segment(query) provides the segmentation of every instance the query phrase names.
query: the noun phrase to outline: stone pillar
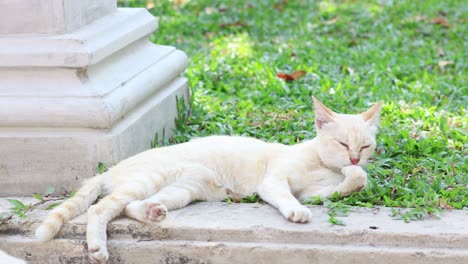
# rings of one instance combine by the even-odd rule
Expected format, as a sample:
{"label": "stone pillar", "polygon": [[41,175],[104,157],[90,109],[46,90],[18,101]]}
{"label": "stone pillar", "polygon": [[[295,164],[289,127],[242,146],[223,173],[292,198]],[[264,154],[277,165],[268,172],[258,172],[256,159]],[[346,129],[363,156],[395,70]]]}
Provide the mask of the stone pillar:
{"label": "stone pillar", "polygon": [[155,132],[171,132],[176,114],[176,97],[187,99],[188,95],[187,80],[179,75],[186,69],[187,58],[184,53],[170,46],[154,45],[148,41],[148,36],[157,29],[157,20],[144,9],[116,7],[116,0],[34,0],[28,1],[0,0],[0,196],[13,195],[29,195],[35,192],[41,193],[49,186],[54,186],[58,190],[68,190],[79,185],[79,180],[94,175],[99,162],[111,165],[125,158],[149,148]]}

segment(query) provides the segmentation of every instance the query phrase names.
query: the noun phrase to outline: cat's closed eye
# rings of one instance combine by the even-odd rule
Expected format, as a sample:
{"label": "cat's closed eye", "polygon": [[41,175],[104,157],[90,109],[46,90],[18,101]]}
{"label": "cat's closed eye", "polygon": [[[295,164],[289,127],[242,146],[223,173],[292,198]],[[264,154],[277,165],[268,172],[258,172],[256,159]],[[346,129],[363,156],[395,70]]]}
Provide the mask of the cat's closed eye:
{"label": "cat's closed eye", "polygon": [[365,145],[361,147],[361,151],[365,149],[370,147],[370,145]]}
{"label": "cat's closed eye", "polygon": [[349,149],[349,146],[347,144],[340,141],[337,142],[339,143],[347,149]]}

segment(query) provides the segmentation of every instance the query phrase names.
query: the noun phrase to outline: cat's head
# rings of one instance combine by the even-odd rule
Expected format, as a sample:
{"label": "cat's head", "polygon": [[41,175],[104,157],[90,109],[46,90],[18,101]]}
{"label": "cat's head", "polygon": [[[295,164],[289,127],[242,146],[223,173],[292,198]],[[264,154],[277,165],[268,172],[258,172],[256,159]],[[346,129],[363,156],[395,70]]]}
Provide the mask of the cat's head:
{"label": "cat's head", "polygon": [[351,115],[349,114],[341,114],[335,113],[314,97],[313,97],[315,113],[315,124],[317,131],[317,137],[319,144],[319,154],[324,165],[330,168],[340,169],[348,165],[353,165],[364,166],[374,151],[376,146],[376,136],[378,129],[378,124],[379,114],[381,107],[381,102],[374,105],[369,109],[363,113]]}

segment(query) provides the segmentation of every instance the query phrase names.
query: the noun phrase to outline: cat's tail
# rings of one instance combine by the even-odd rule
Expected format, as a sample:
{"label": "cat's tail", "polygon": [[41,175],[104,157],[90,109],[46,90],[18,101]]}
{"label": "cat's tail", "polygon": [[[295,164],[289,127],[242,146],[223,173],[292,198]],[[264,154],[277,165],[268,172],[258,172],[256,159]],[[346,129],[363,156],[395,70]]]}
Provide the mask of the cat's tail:
{"label": "cat's tail", "polygon": [[74,196],[68,199],[58,206],[51,212],[43,223],[37,228],[35,235],[41,241],[46,241],[52,239],[60,230],[64,223],[77,216],[85,212],[88,208],[97,198],[101,193],[103,185],[103,181],[104,175],[102,174],[89,179],[87,179],[83,185]]}

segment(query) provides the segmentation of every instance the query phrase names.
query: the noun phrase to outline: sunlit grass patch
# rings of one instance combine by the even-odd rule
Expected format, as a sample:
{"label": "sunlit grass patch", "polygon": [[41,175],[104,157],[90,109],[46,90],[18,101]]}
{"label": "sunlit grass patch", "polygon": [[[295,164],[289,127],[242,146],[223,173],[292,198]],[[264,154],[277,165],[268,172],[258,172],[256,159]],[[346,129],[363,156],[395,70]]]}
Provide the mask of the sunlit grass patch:
{"label": "sunlit grass patch", "polygon": [[[288,144],[315,137],[310,95],[318,97],[337,112],[354,113],[364,110],[376,101],[384,101],[377,152],[367,170],[370,177],[367,189],[339,201],[348,205],[406,207],[416,208],[413,213],[395,212],[405,220],[417,218],[421,215],[437,215],[437,210],[468,207],[468,117],[467,108],[468,102],[466,46],[465,40],[467,35],[466,16],[468,6],[461,1],[388,1],[384,0],[330,1],[246,1],[192,0],[182,5],[167,0],[155,1],[150,11],[160,18],[160,28],[150,39],[156,43],[175,46],[189,54],[190,63],[186,73],[194,95],[194,101],[190,116],[178,123],[178,129],[171,143],[183,142],[193,137],[215,134],[243,135]],[[279,73],[290,73],[305,70],[307,75],[289,82],[277,77]],[[146,0],[127,0],[119,3],[135,6],[146,6]]]}

